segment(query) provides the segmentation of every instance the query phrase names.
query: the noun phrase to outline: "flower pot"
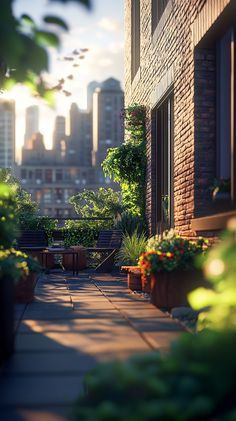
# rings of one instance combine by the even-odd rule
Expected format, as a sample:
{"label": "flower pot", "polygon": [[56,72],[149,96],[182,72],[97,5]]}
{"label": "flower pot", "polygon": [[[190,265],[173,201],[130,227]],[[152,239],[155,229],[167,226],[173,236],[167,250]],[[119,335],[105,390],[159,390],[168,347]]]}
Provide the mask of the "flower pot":
{"label": "flower pot", "polygon": [[30,272],[28,276],[26,276],[22,277],[16,285],[15,288],[15,302],[18,303],[26,304],[32,302],[34,299],[34,291],[36,283],[36,279],[37,275],[35,273],[31,272]]}
{"label": "flower pot", "polygon": [[0,279],[0,365],[3,360],[7,358],[13,353],[14,347],[14,281],[10,277],[5,279]]}
{"label": "flower pot", "polygon": [[177,269],[170,272],[166,271],[162,271],[151,275],[151,303],[160,308],[166,309],[170,309],[174,307],[189,306],[188,302],[187,297],[190,292],[197,288],[201,286],[206,286],[206,282],[204,281],[202,272],[198,270],[194,269],[190,269],[186,270]]}
{"label": "flower pot", "polygon": [[142,291],[142,280],[141,269],[137,266],[122,266],[121,269],[126,271],[127,273],[127,282],[128,288],[134,291]]}

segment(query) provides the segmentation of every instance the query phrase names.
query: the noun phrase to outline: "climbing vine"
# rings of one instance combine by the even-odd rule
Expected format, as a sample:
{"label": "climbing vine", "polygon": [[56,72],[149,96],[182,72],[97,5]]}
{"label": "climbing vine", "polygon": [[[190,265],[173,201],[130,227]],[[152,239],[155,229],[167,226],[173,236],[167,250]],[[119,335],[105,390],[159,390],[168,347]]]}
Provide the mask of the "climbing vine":
{"label": "climbing vine", "polygon": [[125,109],[122,114],[124,121],[126,137],[125,141],[120,147],[108,149],[107,158],[103,161],[102,165],[105,175],[107,175],[116,182],[120,184],[124,204],[131,214],[145,217],[145,186],[146,164],[145,125],[146,118],[145,107],[137,104],[133,104]]}

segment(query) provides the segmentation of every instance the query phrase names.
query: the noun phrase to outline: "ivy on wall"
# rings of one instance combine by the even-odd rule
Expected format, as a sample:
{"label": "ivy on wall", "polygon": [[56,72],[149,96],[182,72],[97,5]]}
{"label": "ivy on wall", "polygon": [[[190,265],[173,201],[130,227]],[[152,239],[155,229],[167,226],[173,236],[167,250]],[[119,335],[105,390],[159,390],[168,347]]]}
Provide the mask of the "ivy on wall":
{"label": "ivy on wall", "polygon": [[146,135],[145,124],[146,118],[145,107],[137,104],[133,104],[125,109],[123,113],[125,127],[126,139],[124,143],[120,147],[108,149],[107,156],[103,162],[102,165],[105,175],[108,176],[116,182],[120,184],[123,202],[126,208],[131,214],[140,216],[145,218],[145,189],[146,167],[146,150],[145,139]]}

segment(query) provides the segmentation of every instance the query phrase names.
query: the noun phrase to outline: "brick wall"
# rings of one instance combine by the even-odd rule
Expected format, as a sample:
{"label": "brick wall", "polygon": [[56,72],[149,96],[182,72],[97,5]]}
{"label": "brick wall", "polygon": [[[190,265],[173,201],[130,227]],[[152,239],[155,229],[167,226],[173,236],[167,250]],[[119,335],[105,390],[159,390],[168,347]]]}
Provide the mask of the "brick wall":
{"label": "brick wall", "polygon": [[[147,154],[148,158],[147,177],[147,215],[150,233],[155,229],[152,216],[155,211],[155,203],[154,190],[152,182],[155,172],[155,163],[151,138],[151,112],[161,99],[170,85],[173,85],[174,95],[174,217],[175,229],[182,234],[191,236],[195,234],[191,230],[191,219],[195,215],[204,213],[209,203],[208,190],[208,183],[212,178],[214,171],[215,111],[213,104],[215,97],[214,79],[210,79],[211,72],[214,72],[215,59],[213,50],[207,51],[198,49],[198,44],[204,35],[233,0],[170,0],[153,36],[151,32],[151,0],[140,0],[141,10],[141,53],[140,70],[134,80],[131,82],[130,33],[131,0],[126,0],[125,5],[126,46],[125,51],[125,99],[126,105],[136,102],[146,106],[148,118],[147,129]],[[201,91],[208,97],[205,109],[201,100]]]}

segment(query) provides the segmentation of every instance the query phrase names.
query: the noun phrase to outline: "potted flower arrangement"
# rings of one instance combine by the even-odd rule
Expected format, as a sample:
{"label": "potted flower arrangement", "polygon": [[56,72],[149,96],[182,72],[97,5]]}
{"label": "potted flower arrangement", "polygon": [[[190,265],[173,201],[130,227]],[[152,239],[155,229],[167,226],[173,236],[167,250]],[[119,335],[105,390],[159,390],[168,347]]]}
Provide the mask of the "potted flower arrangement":
{"label": "potted flower arrangement", "polygon": [[144,279],[147,275],[151,275],[151,302],[158,307],[169,309],[175,307],[188,305],[187,298],[188,293],[203,283],[201,272],[195,269],[194,264],[195,257],[207,248],[207,241],[201,237],[195,241],[191,241],[174,234],[172,237],[160,239],[159,237],[155,240],[151,239],[148,245],[152,244],[152,249],[147,251],[140,256],[139,263]]}

